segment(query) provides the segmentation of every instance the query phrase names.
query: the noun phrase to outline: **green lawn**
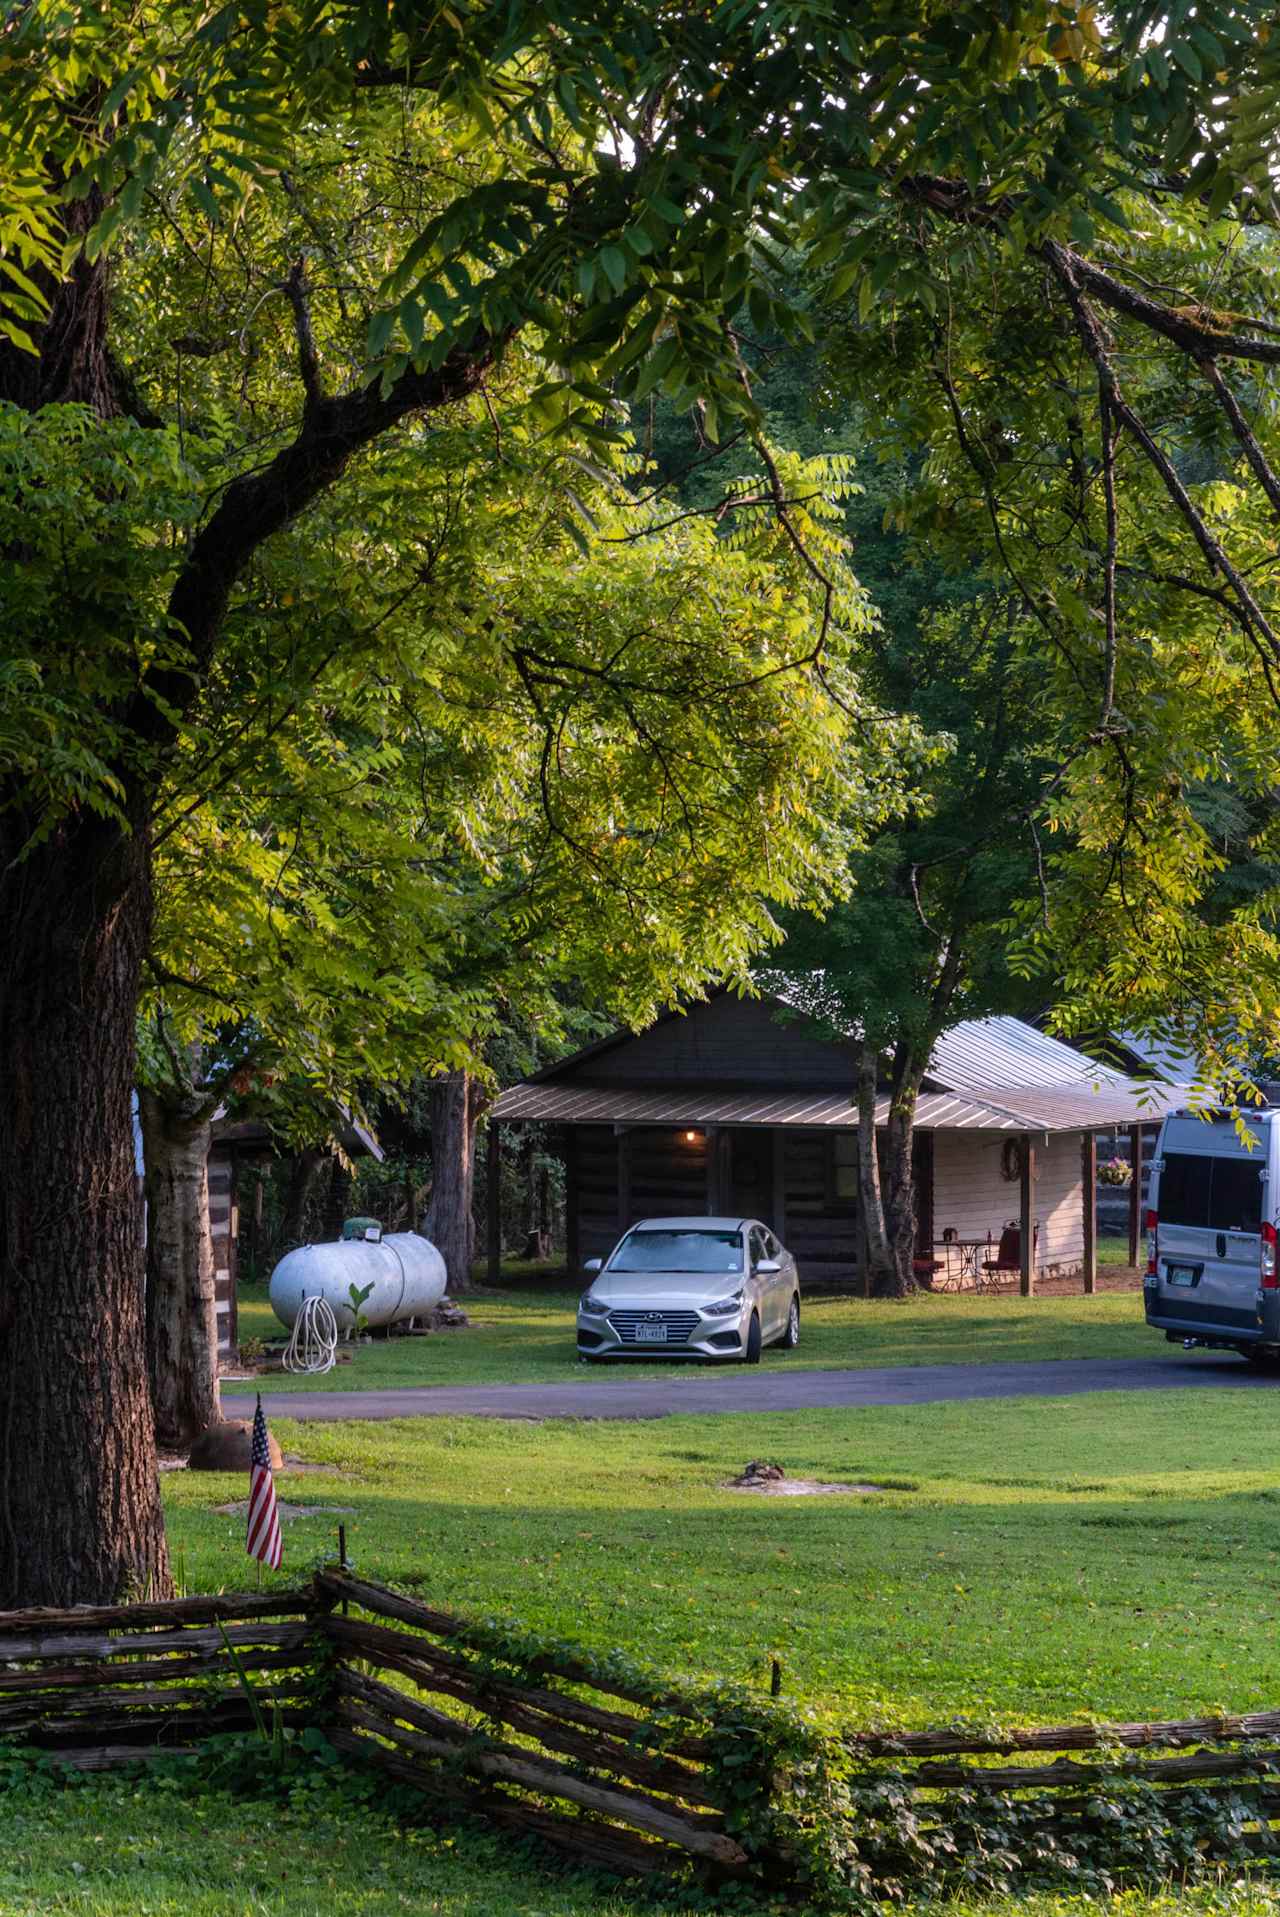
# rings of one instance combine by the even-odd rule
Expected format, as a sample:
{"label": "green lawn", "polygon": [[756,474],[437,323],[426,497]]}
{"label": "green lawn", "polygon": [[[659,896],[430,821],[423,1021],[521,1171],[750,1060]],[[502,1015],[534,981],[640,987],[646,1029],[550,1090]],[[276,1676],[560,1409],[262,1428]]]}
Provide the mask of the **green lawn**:
{"label": "green lawn", "polygon": [[[793,1357],[768,1350],[764,1364],[826,1368],[1153,1355],[1163,1349],[1161,1338],[1144,1327],[1140,1292],[1021,1299],[1016,1292],[996,1295],[936,1294],[900,1301],[872,1301],[848,1297],[813,1297],[805,1301],[801,1348]],[[681,1379],[702,1375],[701,1366],[677,1363],[586,1367],[577,1362],[575,1343],[576,1290],[526,1286],[481,1291],[464,1299],[471,1326],[426,1337],[394,1338],[352,1347],[352,1361],[319,1378],[271,1374],[270,1390],[335,1390],[444,1384],[576,1381],[622,1375],[664,1376],[678,1392]],[[284,1336],[261,1290],[240,1293],[240,1337],[273,1338]],[[253,1383],[227,1383],[226,1394],[253,1390]]]}
{"label": "green lawn", "polygon": [[[685,1899],[602,1891],[585,1881],[554,1875],[471,1833],[458,1840],[427,1830],[399,1830],[370,1810],[354,1819],[315,1808],[213,1796],[178,1802],[166,1791],[117,1782],[97,1783],[52,1796],[3,1802],[4,1843],[0,1848],[0,1911],[7,1917],[401,1917],[408,1909],[429,1917],[641,1917],[645,1912],[683,1917]],[[1139,1917],[1277,1917],[1280,1893],[1262,1880],[1167,1894],[1127,1894],[1102,1904],[1083,1897],[1050,1894],[936,1906],[943,1917]]]}
{"label": "green lawn", "polygon": [[[1046,1721],[1084,1715],[1161,1716],[1280,1703],[1280,1635],[1274,1626],[1280,1565],[1280,1468],[1273,1458],[1270,1392],[1167,1392],[619,1423],[411,1420],[381,1424],[274,1425],[284,1448],[340,1467],[342,1476],[281,1477],[281,1496],[325,1509],[285,1526],[285,1572],[296,1577],[334,1546],[338,1504],[354,1507],[344,1519],[357,1568],[370,1575],[413,1579],[432,1600],[482,1614],[500,1612],[601,1647],[617,1644],[672,1670],[761,1682],[770,1653],[782,1656],[788,1688],[844,1722],[939,1722],[958,1714]],[[212,1508],[245,1492],[239,1478],[170,1474],[164,1484],[179,1567],[192,1589],[245,1583],[242,1521]],[[775,1457],[797,1475],[886,1484],[877,1497],[769,1499],[722,1489],[724,1479],[756,1456]]]}

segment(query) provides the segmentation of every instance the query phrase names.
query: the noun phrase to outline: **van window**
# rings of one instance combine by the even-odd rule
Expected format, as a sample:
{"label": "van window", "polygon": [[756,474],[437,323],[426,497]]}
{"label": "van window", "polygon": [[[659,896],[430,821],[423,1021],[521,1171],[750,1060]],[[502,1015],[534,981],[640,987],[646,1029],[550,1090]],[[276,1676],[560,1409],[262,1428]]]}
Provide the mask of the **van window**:
{"label": "van window", "polygon": [[1260,1229],[1262,1187],[1258,1163],[1237,1159],[1215,1159],[1211,1193],[1211,1226],[1216,1230],[1257,1233]]}
{"label": "van window", "polygon": [[1222,1231],[1258,1232],[1261,1220],[1261,1166],[1257,1160],[1176,1153],[1164,1154],[1159,1189],[1159,1215],[1162,1222]]}

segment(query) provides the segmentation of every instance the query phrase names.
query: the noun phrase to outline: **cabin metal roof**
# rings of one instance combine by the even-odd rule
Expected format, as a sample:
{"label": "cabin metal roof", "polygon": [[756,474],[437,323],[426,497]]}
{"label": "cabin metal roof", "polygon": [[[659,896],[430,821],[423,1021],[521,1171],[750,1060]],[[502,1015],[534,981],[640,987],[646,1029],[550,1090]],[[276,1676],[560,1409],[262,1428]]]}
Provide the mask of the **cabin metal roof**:
{"label": "cabin metal roof", "polygon": [[[994,1017],[962,1022],[943,1036],[934,1051],[914,1122],[923,1131],[1059,1132],[1152,1122],[1186,1101],[1187,1087],[1131,1079],[1013,1017]],[[505,1091],[491,1109],[494,1120],[564,1124],[849,1128],[857,1124],[851,1090],[748,1088],[686,1082],[658,1087],[603,1083],[610,1048],[623,1040],[604,1042]],[[592,1055],[594,1084],[557,1074]],[[877,1103],[877,1125],[887,1123],[889,1099],[883,1095]]]}

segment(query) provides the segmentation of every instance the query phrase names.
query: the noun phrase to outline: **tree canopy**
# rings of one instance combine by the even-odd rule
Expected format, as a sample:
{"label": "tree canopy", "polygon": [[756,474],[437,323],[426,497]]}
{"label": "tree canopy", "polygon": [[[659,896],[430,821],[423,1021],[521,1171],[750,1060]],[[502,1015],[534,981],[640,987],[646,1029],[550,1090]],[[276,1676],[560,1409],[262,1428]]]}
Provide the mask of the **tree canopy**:
{"label": "tree canopy", "polygon": [[[0,1337],[0,1397],[39,1377],[25,1504],[27,1599],[105,1595],[127,1574],[164,1579],[154,1486],[130,1368],[139,1348],[135,1234],[126,1120],[154,883],[183,964],[220,992],[219,928],[298,937],[323,920],[298,849],[308,844],[303,804],[254,786],[252,752],[288,791],[305,768],[336,802],[335,753],[371,773],[352,849],[372,833],[428,918],[460,874],[450,904],[482,960],[491,928],[529,942],[586,927],[589,961],[611,977],[635,968],[635,1002],[740,963],[769,905],[822,896],[853,849],[903,800],[928,749],[911,716],[885,714],[854,664],[866,601],[825,498],[848,484],[841,464],[780,456],[769,444],[751,341],[815,337],[824,375],[855,396],[908,477],[897,520],[917,538],[957,553],[1012,610],[1009,664],[1052,736],[1038,817],[1049,842],[1044,890],[1022,926],[1026,965],[1053,954],[1076,1016],[1181,1020],[1225,1055],[1274,1028],[1278,995],[1269,877],[1272,685],[1280,671],[1270,580],[1280,466],[1267,368],[1279,358],[1269,280],[1280,46],[1261,1],[830,8],[818,0],[463,0],[427,13],[398,4],[34,2],[0,29],[0,906],[10,931],[0,1073],[0,1239],[11,1278]],[[638,469],[628,411],[656,392],[695,412],[730,478],[713,516],[690,519]],[[163,887],[190,883],[198,844],[244,847],[277,896],[276,923],[220,873],[200,938],[185,950]],[[384,756],[377,702],[428,740],[424,859],[393,854],[394,826],[378,812],[405,762]],[[85,1325],[108,1325],[94,1381],[42,1357],[32,1329],[49,1300]],[[1252,881],[1225,892],[1218,834],[1227,801]],[[377,939],[357,893],[333,916],[350,956]],[[441,826],[455,758],[475,772],[451,828]],[[361,682],[394,647],[408,661],[376,694]],[[64,1187],[54,1220],[32,1194]]]}

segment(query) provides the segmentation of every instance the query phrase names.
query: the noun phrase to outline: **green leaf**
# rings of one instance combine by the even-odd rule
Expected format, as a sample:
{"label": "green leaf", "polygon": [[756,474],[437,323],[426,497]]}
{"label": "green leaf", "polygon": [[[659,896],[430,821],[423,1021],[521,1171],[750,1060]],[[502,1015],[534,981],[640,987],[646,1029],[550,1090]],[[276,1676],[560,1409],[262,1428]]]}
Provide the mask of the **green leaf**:
{"label": "green leaf", "polygon": [[617,246],[603,248],[598,257],[598,261],[609,280],[615,292],[621,293],[626,283],[628,272],[625,254]]}
{"label": "green leaf", "polygon": [[680,356],[681,346],[678,337],[672,336],[662,341],[641,367],[632,391],[632,397],[638,401],[644,399],[657,386],[666,379]]}
{"label": "green leaf", "polygon": [[386,348],[391,336],[396,316],[391,309],[383,309],[374,315],[369,324],[366,346],[367,355],[372,360],[379,358]]}

